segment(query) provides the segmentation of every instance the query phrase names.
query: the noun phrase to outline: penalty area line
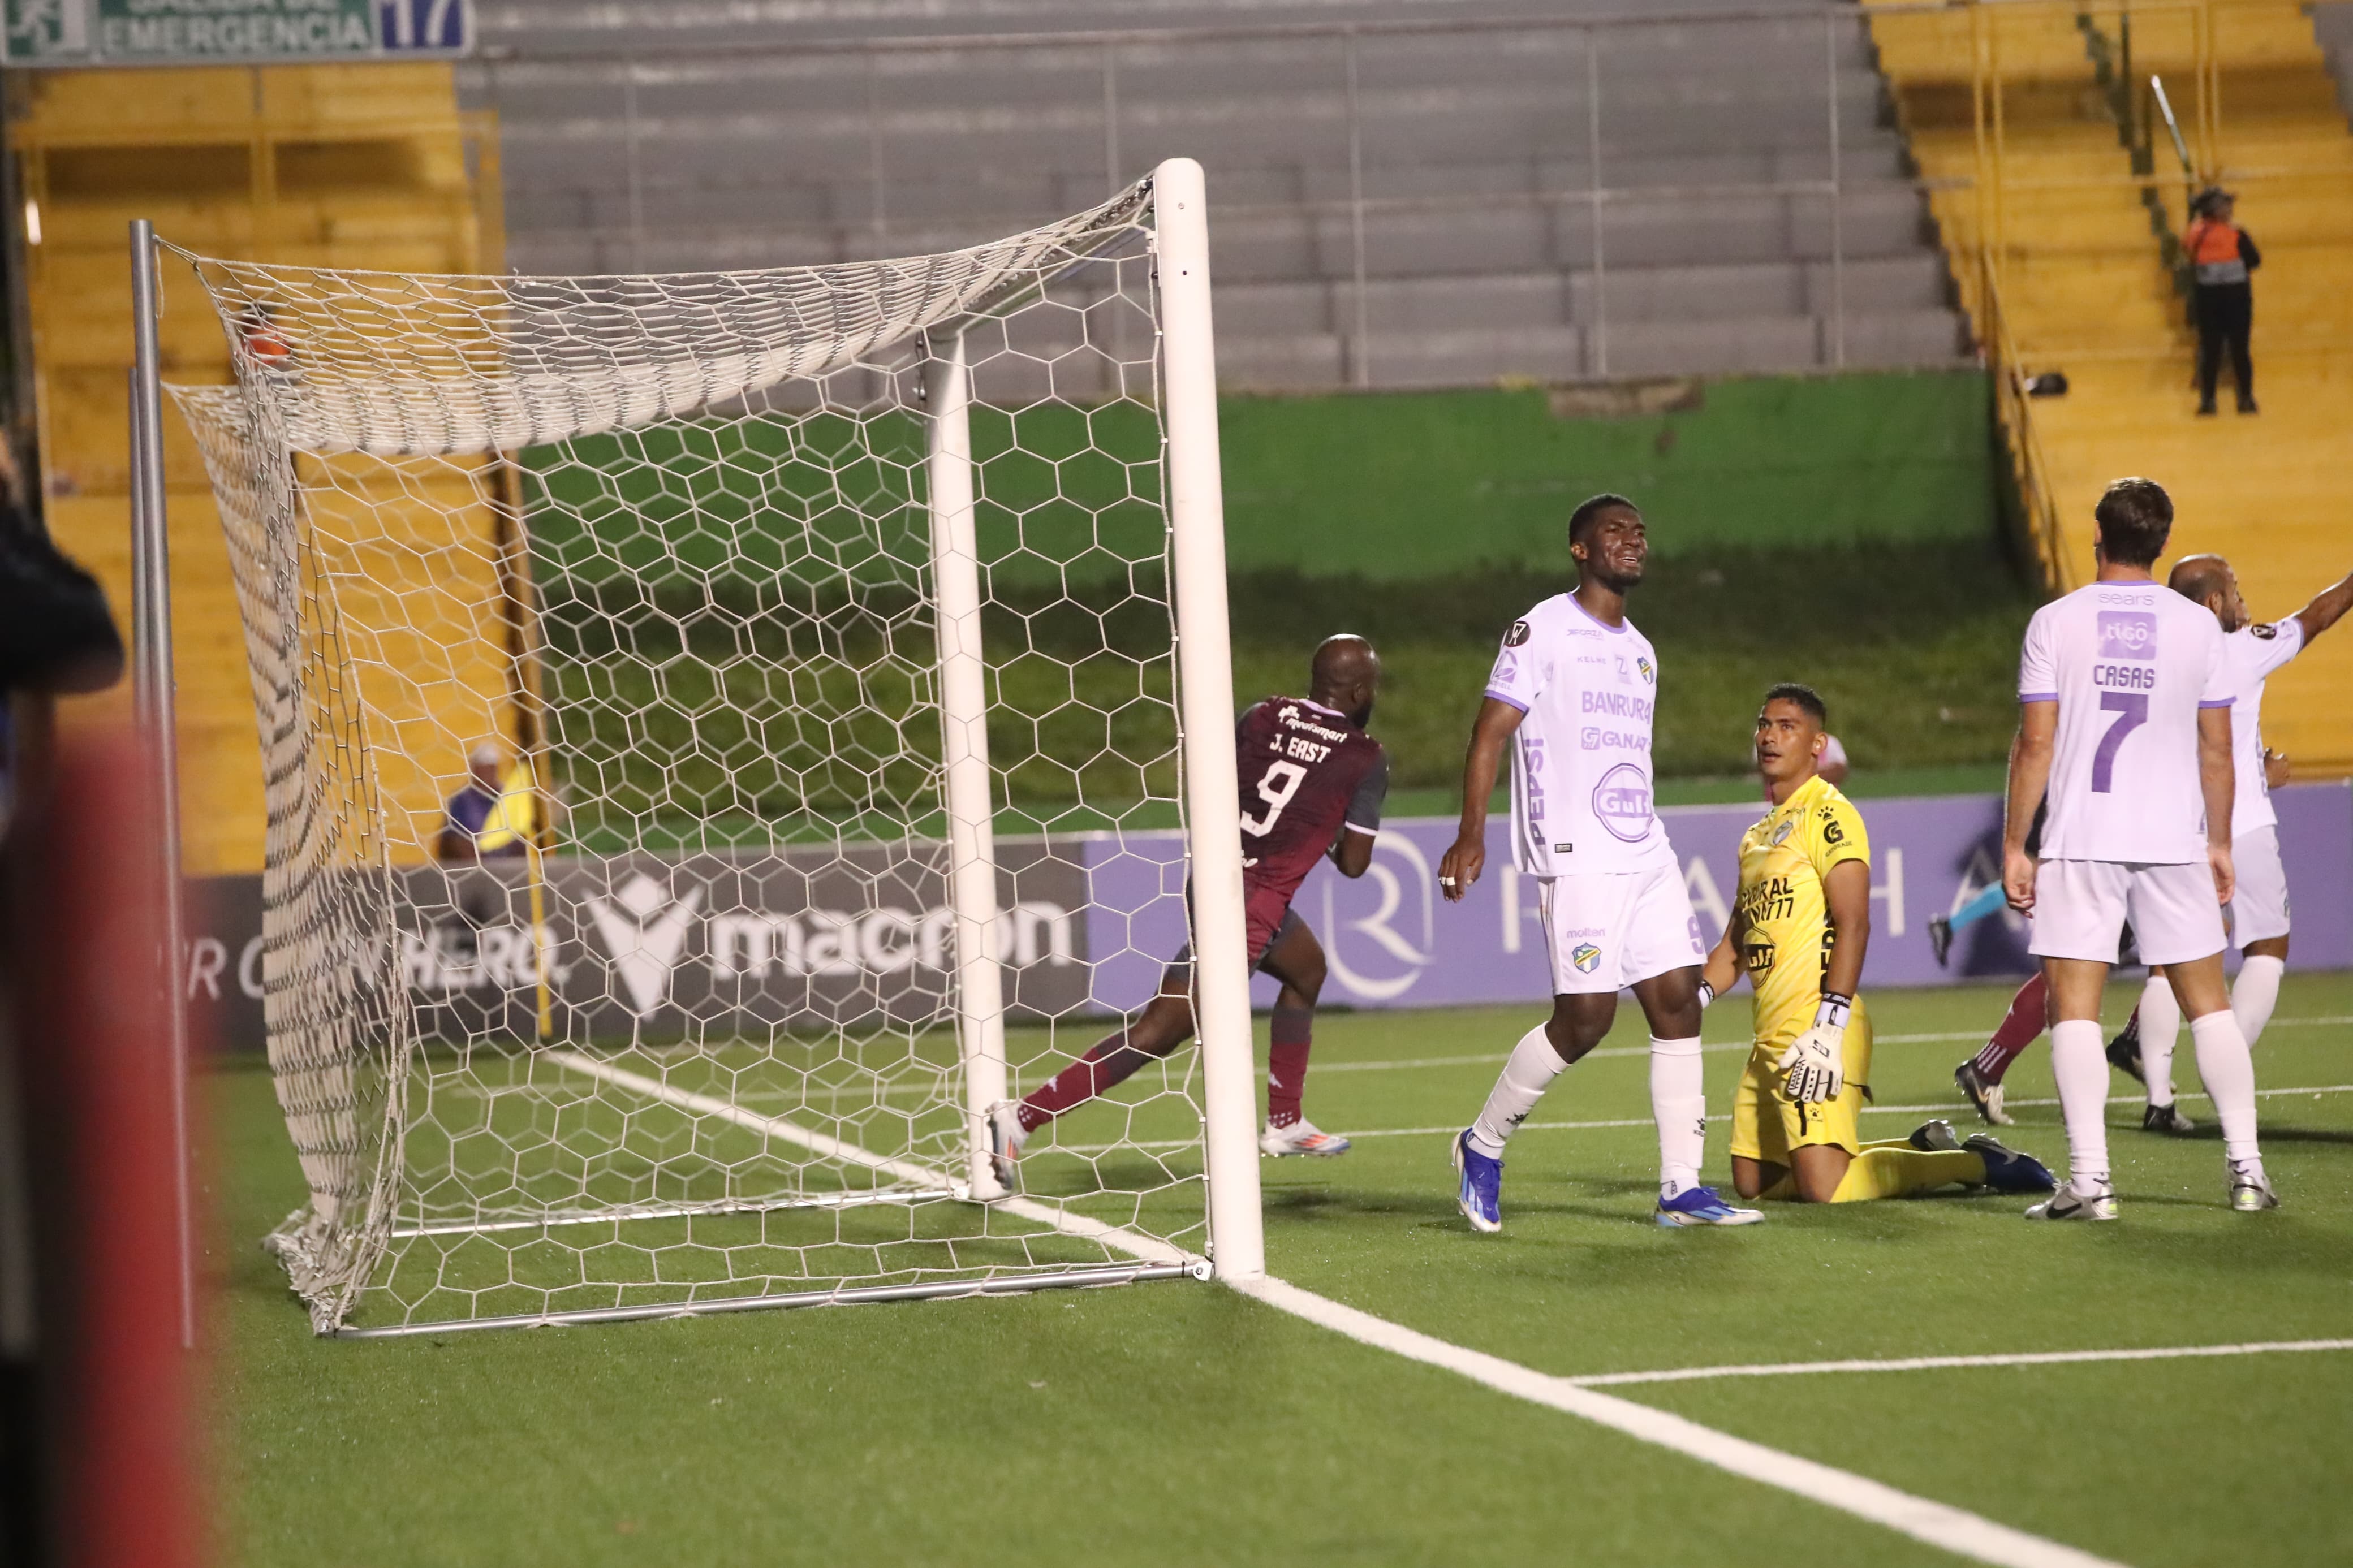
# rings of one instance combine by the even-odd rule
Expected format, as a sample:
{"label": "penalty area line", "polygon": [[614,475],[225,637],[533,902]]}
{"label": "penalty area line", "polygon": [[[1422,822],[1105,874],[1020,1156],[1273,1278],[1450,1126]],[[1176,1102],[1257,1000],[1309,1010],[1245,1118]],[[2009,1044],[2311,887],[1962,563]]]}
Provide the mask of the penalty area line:
{"label": "penalty area line", "polygon": [[1456,1373],[1497,1392],[1552,1408],[1889,1529],[1947,1552],[2004,1568],[2122,1568],[2107,1559],[1857,1475],[1741,1438],[1654,1407],[1599,1392],[1577,1380],[1551,1374],[1430,1336],[1270,1277],[1234,1285],[1241,1294],[1369,1346]]}
{"label": "penalty area line", "polygon": [[2285,1342],[2255,1342],[2232,1344],[2008,1353],[1710,1366],[1579,1375],[1567,1380],[1582,1387],[1592,1387],[1731,1378],[1828,1373],[1901,1372],[2244,1356],[2280,1353],[2302,1353],[2353,1350],[2353,1339],[2325,1339]]}

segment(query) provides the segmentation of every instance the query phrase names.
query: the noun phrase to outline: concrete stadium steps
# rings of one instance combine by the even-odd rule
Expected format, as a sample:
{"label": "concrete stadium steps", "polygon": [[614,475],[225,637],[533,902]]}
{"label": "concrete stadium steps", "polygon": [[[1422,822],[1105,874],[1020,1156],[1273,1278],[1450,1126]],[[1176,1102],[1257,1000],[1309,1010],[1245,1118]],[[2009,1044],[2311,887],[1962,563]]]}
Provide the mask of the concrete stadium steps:
{"label": "concrete stadium steps", "polygon": [[[485,9],[485,37],[502,37],[518,57],[470,75],[472,100],[499,110],[509,190],[509,240],[519,269],[551,272],[674,270],[818,263],[953,248],[1085,205],[1167,155],[1197,156],[1209,170],[1223,361],[1246,385],[1293,373],[1300,386],[1330,384],[1355,330],[1357,248],[1351,193],[1361,188],[1365,312],[1382,363],[1473,382],[1595,364],[1576,298],[1600,249],[1610,330],[1677,346],[1635,356],[1690,369],[1805,369],[1829,363],[1824,303],[1787,288],[1788,268],[1831,254],[1830,196],[1736,191],[1763,183],[1840,180],[1836,226],[1861,296],[1849,298],[1846,339],[1912,363],[1953,363],[1968,346],[1947,290],[1905,288],[1901,300],[1873,296],[1874,268],[1933,273],[1942,263],[1862,26],[1808,16],[1624,27],[1359,35],[1356,50],[1356,178],[1352,181],[1347,44],[1337,33],[1172,39],[1157,29],[1109,51],[1101,44],[679,55],[678,46],[736,36],[716,12],[689,20],[624,4],[594,22],[529,5]],[[760,38],[840,39],[874,31],[878,19],[819,1],[759,29]],[[1198,13],[1222,25],[1311,18],[1282,4],[1208,4],[1152,15],[1155,30]],[[1135,17],[1099,0],[1018,7],[1070,27],[1132,28]],[[634,71],[611,58],[565,62],[545,51],[590,40],[645,46]],[[1403,0],[1361,0],[1312,19],[1429,20]],[[1701,291],[1697,319],[1688,273],[1755,263],[1755,275]],[[1490,312],[1521,289],[1537,317],[1496,321]],[[1515,9],[1470,0],[1460,16],[1496,21]],[[1222,310],[1229,291],[1264,286],[1268,299]],[[1740,332],[1695,332],[1694,320],[1738,318]],[[1616,193],[1599,214],[1581,194],[1598,181]],[[1018,32],[994,12],[956,25]],[[1579,0],[1549,15],[1617,9]],[[1116,127],[1103,118],[1107,79],[1116,99]],[[1494,280],[1547,276],[1553,289]],[[1912,317],[1939,310],[1947,321],[1931,331]]]}
{"label": "concrete stadium steps", "polygon": [[[448,67],[367,67],[33,74],[8,135],[44,229],[28,266],[48,521],[60,544],[97,572],[121,618],[131,607],[126,380],[131,342],[126,225],[148,217],[164,238],[206,254],[305,264],[440,272],[478,270],[484,263],[480,215]],[[265,826],[259,755],[244,638],[222,532],[195,442],[175,410],[166,407],[164,446],[171,534],[185,865],[193,875],[259,869]],[[448,649],[386,648],[395,657],[449,672],[386,718],[395,730],[429,721],[471,742],[514,730],[506,708],[503,623],[487,624],[475,605],[497,602],[496,574],[476,564],[479,549],[403,568],[391,557],[384,582],[338,582],[350,602],[381,593],[440,595],[426,619],[455,638]],[[203,384],[228,379],[224,327],[183,265],[167,257],[161,334],[166,380]],[[390,809],[398,837],[422,842],[406,824],[430,813],[463,767],[462,744],[455,753],[418,752],[415,778],[395,773]],[[425,526],[420,509],[445,502],[458,513],[460,531],[486,535],[493,521],[461,476],[452,495],[424,487],[371,514],[378,526]],[[68,723],[125,714],[127,690],[63,704]]]}

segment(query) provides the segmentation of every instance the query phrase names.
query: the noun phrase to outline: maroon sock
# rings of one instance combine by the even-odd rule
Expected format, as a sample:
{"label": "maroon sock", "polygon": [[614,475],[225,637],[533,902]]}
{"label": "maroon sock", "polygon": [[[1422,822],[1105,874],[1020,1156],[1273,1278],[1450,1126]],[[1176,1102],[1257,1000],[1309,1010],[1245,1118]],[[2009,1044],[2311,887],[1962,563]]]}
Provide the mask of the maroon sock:
{"label": "maroon sock", "polygon": [[1022,1100],[1017,1116],[1024,1131],[1031,1131],[1067,1110],[1113,1089],[1154,1058],[1128,1045],[1124,1030],[1096,1044],[1082,1058]]}
{"label": "maroon sock", "polygon": [[2000,1083],[2010,1064],[2041,1036],[2047,1025],[2047,983],[2040,973],[2027,981],[2015,994],[2006,1016],[1974,1061],[1980,1073],[1990,1082]]}
{"label": "maroon sock", "polygon": [[1271,1020],[1267,1098],[1269,1124],[1280,1129],[1301,1120],[1301,1101],[1309,1055],[1314,1015],[1312,1009],[1276,1006]]}

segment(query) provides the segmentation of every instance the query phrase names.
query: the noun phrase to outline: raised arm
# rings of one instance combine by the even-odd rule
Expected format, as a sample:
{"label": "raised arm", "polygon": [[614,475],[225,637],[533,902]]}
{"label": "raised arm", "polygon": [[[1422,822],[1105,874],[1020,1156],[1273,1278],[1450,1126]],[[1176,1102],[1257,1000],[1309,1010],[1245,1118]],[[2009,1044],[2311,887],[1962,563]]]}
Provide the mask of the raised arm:
{"label": "raised arm", "polygon": [[2314,597],[2295,617],[2301,625],[2303,639],[2306,644],[2336,624],[2353,605],[2353,573]]}
{"label": "raised arm", "polygon": [[2200,708],[2198,714],[2198,741],[2200,784],[2207,821],[2208,850],[2219,901],[2228,905],[2234,893],[2234,874],[2232,857],[2231,821],[2234,800],[2235,783],[2232,735],[2232,709],[2227,706]]}
{"label": "raised arm", "polygon": [[2058,703],[2055,700],[2022,701],[2020,726],[2010,757],[2003,842],[2003,884],[2010,907],[2023,913],[2033,907],[2036,862],[2025,849],[2034,814],[2042,800],[2048,784],[2054,747]]}
{"label": "raised arm", "polygon": [[1504,748],[1525,717],[1521,708],[1490,696],[1482,700],[1466,752],[1461,813],[1457,840],[1442,856],[1440,869],[1440,891],[1449,901],[1461,901],[1483,870],[1486,818]]}

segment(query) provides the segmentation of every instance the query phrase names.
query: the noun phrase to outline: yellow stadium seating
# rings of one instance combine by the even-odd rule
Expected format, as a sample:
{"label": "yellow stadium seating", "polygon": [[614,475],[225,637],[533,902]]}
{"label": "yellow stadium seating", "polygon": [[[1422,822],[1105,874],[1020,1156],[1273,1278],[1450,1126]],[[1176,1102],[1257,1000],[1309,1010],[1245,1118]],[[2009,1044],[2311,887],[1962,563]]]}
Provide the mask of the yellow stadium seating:
{"label": "yellow stadium seating", "polygon": [[[63,546],[100,573],[121,616],[130,605],[126,375],[131,344],[127,222],[147,216],[164,238],[208,254],[312,265],[443,272],[499,269],[495,144],[482,123],[459,112],[446,64],[34,73],[8,136],[42,226],[28,277],[49,523]],[[332,498],[354,566],[340,585],[353,622],[396,600],[410,631],[373,639],[362,653],[393,857],[421,858],[473,742],[517,736],[493,512],[469,470],[448,466],[401,496]],[[222,536],[196,447],[175,412],[165,414],[185,869],[196,875],[260,868],[264,826],[259,748],[242,636]],[[229,378],[223,328],[184,266],[167,258],[162,341],[165,380],[213,384]],[[121,710],[125,693],[68,704],[65,718]],[[441,536],[427,543],[408,537],[428,520]]]}
{"label": "yellow stadium seating", "polygon": [[[2160,0],[2160,4],[2005,5],[1873,15],[1872,32],[1965,302],[1989,353],[2009,373],[2065,372],[2067,396],[2003,405],[2029,500],[2046,497],[2057,527],[2042,543],[2052,587],[2074,586],[2091,574],[2091,506],[2108,479],[2140,472],[2163,481],[2178,501],[2175,554],[2215,551],[2231,558],[2258,616],[2284,616],[2353,567],[2353,511],[2333,470],[2353,417],[2353,138],[2305,11],[2293,0]],[[2139,113],[2149,75],[2164,80],[2201,181],[2218,181],[2239,193],[2238,220],[2261,244],[2266,262],[2255,282],[2258,416],[2195,417],[2194,339],[2165,253],[2184,223],[2185,179],[2161,125],[2147,178],[2136,178],[2119,100]],[[2353,628],[2328,638],[2271,681],[2263,713],[2266,740],[2290,753],[2301,777],[2353,773]]]}

